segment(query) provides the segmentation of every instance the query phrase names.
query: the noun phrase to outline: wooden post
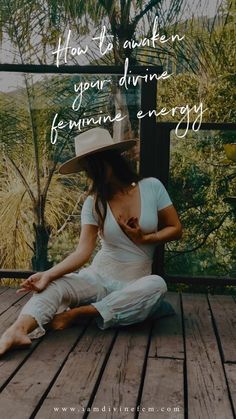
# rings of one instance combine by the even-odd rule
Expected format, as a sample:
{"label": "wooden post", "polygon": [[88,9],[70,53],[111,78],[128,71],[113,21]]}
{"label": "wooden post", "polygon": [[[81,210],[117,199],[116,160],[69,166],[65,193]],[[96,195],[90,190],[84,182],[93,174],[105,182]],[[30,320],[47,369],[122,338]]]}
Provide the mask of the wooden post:
{"label": "wooden post", "polygon": [[[169,169],[169,149],[170,145],[169,134],[169,127],[164,125],[159,126],[156,122],[156,116],[152,115],[151,117],[147,116],[141,119],[140,126],[140,174],[145,177],[151,176],[156,177],[162,181],[165,186],[167,186]],[[157,96],[157,81],[153,81],[148,83],[143,82],[141,90],[141,109],[144,115],[150,110],[156,110]],[[153,272],[163,276],[164,270],[164,244],[156,248],[153,263]]]}
{"label": "wooden post", "polygon": [[[156,150],[157,158],[157,166],[156,170],[155,175],[164,185],[168,189],[169,168],[170,158],[170,131],[168,126],[162,124],[156,123],[156,142],[157,152]],[[164,252],[165,248],[164,244],[157,246],[153,261],[153,272],[163,277],[164,273]]]}
{"label": "wooden post", "polygon": [[[157,163],[156,158],[156,118],[153,114],[150,118],[148,115],[141,119],[140,120],[140,174],[145,177],[151,176],[155,176]],[[146,83],[142,80],[141,91],[141,109],[144,115],[150,110],[156,109],[157,89],[157,81],[153,80],[153,81]]]}

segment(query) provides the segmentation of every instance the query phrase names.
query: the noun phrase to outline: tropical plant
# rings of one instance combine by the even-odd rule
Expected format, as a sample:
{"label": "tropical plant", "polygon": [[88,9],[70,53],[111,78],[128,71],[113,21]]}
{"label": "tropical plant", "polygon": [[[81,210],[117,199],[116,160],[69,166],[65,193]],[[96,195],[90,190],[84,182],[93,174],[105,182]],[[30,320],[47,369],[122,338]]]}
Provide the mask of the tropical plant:
{"label": "tropical plant", "polygon": [[[68,182],[64,182],[57,174],[58,163],[66,158],[71,153],[72,145],[71,140],[76,133],[76,129],[65,129],[61,134],[60,140],[55,147],[50,143],[50,127],[55,113],[66,120],[71,118],[72,110],[69,105],[73,83],[77,82],[78,78],[67,78],[42,76],[38,77],[22,74],[23,87],[15,92],[1,95],[1,114],[3,123],[1,129],[1,151],[5,163],[1,165],[2,178],[1,193],[4,199],[1,211],[2,218],[1,231],[4,236],[8,236],[8,242],[19,244],[11,254],[1,246],[1,257],[4,262],[5,266],[15,266],[20,262],[21,267],[25,257],[20,256],[23,252],[26,256],[33,252],[32,265],[34,269],[41,270],[48,268],[51,263],[48,259],[48,244],[52,229],[54,233],[68,217],[68,211],[72,211],[79,200],[81,192],[75,195],[68,193],[65,184],[69,187]],[[46,50],[52,41],[45,38],[45,26],[42,21],[45,16],[45,6],[41,3],[37,8],[33,2],[17,1],[6,2],[2,0],[1,16],[3,34],[8,37],[14,50],[14,56],[19,58],[22,64],[31,62],[33,56],[37,56],[39,61],[42,46]],[[78,121],[86,110],[88,116],[102,114],[107,107],[107,102],[104,98],[108,96],[108,91],[98,92],[94,88],[93,92],[88,92],[84,96],[83,105],[73,118]],[[9,230],[9,206],[15,196],[15,227]],[[35,45],[30,37],[31,29],[34,35],[36,26],[38,31],[39,41]],[[58,199],[52,200],[53,192],[58,193]],[[29,225],[25,226],[25,216],[26,212]],[[53,203],[57,203],[57,211]],[[51,24],[48,19],[47,27]],[[69,107],[64,108],[67,102]],[[31,213],[29,210],[31,204]],[[64,212],[64,221],[62,217]]]}

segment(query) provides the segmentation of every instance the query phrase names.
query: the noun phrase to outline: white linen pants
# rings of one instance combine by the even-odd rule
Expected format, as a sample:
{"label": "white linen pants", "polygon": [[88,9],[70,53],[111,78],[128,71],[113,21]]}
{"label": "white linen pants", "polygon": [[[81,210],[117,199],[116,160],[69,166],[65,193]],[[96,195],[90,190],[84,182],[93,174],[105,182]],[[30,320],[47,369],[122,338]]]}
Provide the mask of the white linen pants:
{"label": "white linen pants", "polygon": [[71,308],[83,305],[91,304],[98,310],[100,314],[96,319],[97,324],[102,330],[113,326],[126,325],[143,321],[150,315],[155,312],[167,290],[167,286],[164,280],[158,275],[146,275],[126,283],[121,281],[115,280],[110,281],[108,285],[100,275],[94,275],[90,268],[85,268],[77,272],[66,275],[50,283],[46,289],[40,293],[34,293],[32,297],[21,310],[20,315],[25,314],[31,315],[37,322],[41,331],[41,335],[45,333],[43,326],[51,321],[56,313],[64,310],[69,307]]}

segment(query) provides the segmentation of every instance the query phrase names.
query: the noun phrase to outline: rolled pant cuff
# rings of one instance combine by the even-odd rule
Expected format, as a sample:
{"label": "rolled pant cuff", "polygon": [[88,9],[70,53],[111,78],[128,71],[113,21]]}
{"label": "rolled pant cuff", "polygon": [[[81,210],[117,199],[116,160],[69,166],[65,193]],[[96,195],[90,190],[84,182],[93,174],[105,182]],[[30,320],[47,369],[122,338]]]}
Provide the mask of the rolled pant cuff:
{"label": "rolled pant cuff", "polygon": [[20,312],[20,316],[28,315],[32,317],[38,324],[38,328],[37,326],[32,332],[28,333],[28,337],[31,339],[36,339],[41,337],[44,336],[46,332],[40,320],[40,315],[37,315],[35,312],[34,314],[30,312],[29,313],[25,312],[22,312],[21,314]]}
{"label": "rolled pant cuff", "polygon": [[96,318],[96,322],[99,328],[103,330],[113,326],[117,323],[115,319],[114,318],[114,314],[105,306],[104,306],[102,302],[98,301],[99,302],[91,303],[91,305],[95,307],[100,314],[100,316]]}

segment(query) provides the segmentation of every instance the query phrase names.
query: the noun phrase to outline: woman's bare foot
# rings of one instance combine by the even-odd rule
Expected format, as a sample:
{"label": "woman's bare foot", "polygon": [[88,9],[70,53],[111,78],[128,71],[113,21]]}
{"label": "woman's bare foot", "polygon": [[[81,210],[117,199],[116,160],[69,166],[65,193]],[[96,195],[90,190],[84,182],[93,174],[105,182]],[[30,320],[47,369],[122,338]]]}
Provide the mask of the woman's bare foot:
{"label": "woman's bare foot", "polygon": [[76,324],[83,319],[87,319],[92,317],[96,317],[100,314],[99,313],[95,307],[91,305],[87,305],[85,306],[81,306],[73,308],[65,312],[60,313],[55,315],[54,319],[46,326],[50,329],[58,330],[62,330],[72,325],[72,324]]}
{"label": "woman's bare foot", "polygon": [[15,331],[7,330],[2,336],[0,340],[0,356],[2,355],[9,350],[14,348],[17,347],[23,347],[31,345],[31,339],[26,335],[18,331]]}
{"label": "woman's bare foot", "polygon": [[73,322],[74,318],[70,315],[70,311],[66,311],[55,315],[53,319],[47,326],[47,328],[55,330],[62,330],[70,326]]}

